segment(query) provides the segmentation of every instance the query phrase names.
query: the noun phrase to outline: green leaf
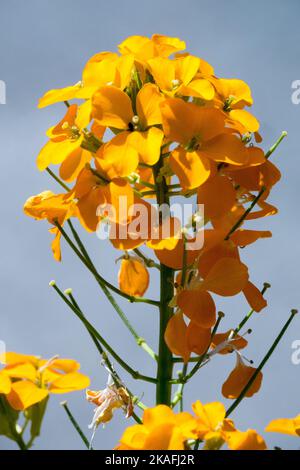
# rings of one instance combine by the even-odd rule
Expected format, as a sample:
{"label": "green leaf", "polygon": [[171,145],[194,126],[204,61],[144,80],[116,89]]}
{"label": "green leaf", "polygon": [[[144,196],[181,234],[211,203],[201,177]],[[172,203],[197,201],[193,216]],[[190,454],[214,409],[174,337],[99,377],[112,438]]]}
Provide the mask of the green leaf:
{"label": "green leaf", "polygon": [[43,400],[35,404],[28,409],[26,414],[27,418],[31,421],[31,426],[30,431],[31,437],[31,441],[40,435],[41,427],[43,419],[47,406],[49,398],[50,397],[47,397]]}
{"label": "green leaf", "polygon": [[17,442],[18,434],[16,430],[16,426],[19,416],[19,412],[11,408],[6,399],[4,395],[0,395],[0,435],[3,435]]}

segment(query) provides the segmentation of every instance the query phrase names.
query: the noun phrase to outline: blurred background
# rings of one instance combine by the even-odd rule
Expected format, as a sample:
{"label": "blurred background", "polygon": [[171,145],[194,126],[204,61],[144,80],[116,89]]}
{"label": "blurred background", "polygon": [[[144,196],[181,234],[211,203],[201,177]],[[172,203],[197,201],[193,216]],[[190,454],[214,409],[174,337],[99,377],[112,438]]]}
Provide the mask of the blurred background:
{"label": "blurred background", "polygon": [[[279,208],[279,215],[249,223],[248,227],[272,230],[274,238],[260,241],[242,252],[243,259],[249,266],[252,281],[260,287],[267,280],[273,287],[267,292],[268,308],[253,316],[249,326],[254,330],[245,354],[257,365],[287,319],[290,309],[299,306],[299,141],[300,107],[291,102],[292,82],[300,78],[299,55],[300,51],[299,2],[275,0],[189,0],[115,1],[87,0],[11,0],[0,5],[0,79],[6,83],[7,103],[0,106],[0,151],[1,165],[0,180],[1,202],[0,340],[5,341],[7,350],[50,357],[56,354],[77,359],[81,364],[82,371],[90,376],[92,389],[104,389],[107,376],[92,342],[80,323],[48,286],[50,279],[55,279],[61,288],[72,287],[77,300],[90,320],[133,367],[148,375],[154,374],[151,360],[138,347],[92,279],[63,243],[63,264],[53,260],[50,248],[51,237],[46,222],[37,222],[24,216],[22,206],[27,197],[46,189],[59,190],[46,173],[40,174],[35,167],[36,156],[46,141],[45,131],[59,120],[66,110],[62,103],[42,110],[37,109],[38,98],[47,90],[73,84],[80,80],[83,65],[95,52],[114,50],[129,35],[150,35],[157,33],[179,37],[187,42],[187,51],[203,58],[213,65],[218,76],[243,79],[251,86],[255,103],[253,113],[260,119],[264,150],[277,140],[282,130],[288,130],[288,136],[271,159],[281,170],[283,176],[268,200]],[[252,398],[245,399],[232,416],[239,429],[255,428],[262,433],[271,448],[276,445],[289,449],[299,449],[300,442],[297,438],[276,434],[263,434],[264,427],[274,418],[294,416],[300,412],[300,365],[294,365],[291,360],[293,341],[300,340],[300,320],[296,318],[265,369],[262,390]],[[222,400],[228,408],[230,402],[222,398],[221,386],[234,364],[234,356],[218,356],[186,387],[185,408],[189,409],[192,402],[198,399],[204,402]],[[34,449],[82,449],[83,445],[59,404],[63,396],[52,396],[44,422],[42,436],[36,440]],[[120,301],[139,333],[153,348],[157,347],[158,311],[150,306],[132,305]],[[108,243],[99,241],[94,234],[82,234],[100,271],[115,284],[118,268],[114,261],[119,255]],[[99,428],[94,441],[94,448],[111,449],[128,424],[119,410],[114,419],[105,429]],[[217,307],[227,313],[222,328],[235,327],[249,309],[242,295],[225,301],[216,297]],[[93,406],[85,401],[84,392],[77,392],[66,397],[72,411],[85,431],[92,418]],[[149,405],[154,396],[153,386],[135,382],[118,368],[129,387]],[[151,286],[146,296],[157,297],[158,280],[152,272]],[[16,448],[14,443],[0,437],[0,449]]]}

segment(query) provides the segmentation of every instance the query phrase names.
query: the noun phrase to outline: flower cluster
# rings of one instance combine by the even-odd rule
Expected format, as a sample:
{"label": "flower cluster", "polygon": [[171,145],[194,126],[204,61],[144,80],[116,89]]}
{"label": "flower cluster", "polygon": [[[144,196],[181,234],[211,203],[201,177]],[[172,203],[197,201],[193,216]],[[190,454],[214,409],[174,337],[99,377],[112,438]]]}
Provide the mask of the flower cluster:
{"label": "flower cluster", "polygon": [[168,407],[164,405],[159,405],[154,408],[148,408],[144,413],[143,420],[143,424],[135,425],[126,429],[117,448],[120,450],[183,450],[189,448],[189,441],[199,441],[203,442],[203,450],[218,450],[226,443],[230,450],[266,450],[266,445],[263,439],[255,430],[249,429],[243,432],[236,429],[232,420],[226,418],[226,413],[224,405],[218,402],[210,403],[203,405],[199,400],[192,405],[194,414],[183,412],[176,414]]}
{"label": "flower cluster", "polygon": [[[255,431],[237,432],[220,402],[203,405],[199,402],[193,405],[194,415],[186,413],[175,414],[170,407],[177,404],[170,397],[173,364],[176,360],[184,365],[184,385],[189,362],[197,362],[198,369],[215,354],[236,354],[236,365],[222,386],[223,397],[231,399],[250,397],[260,389],[262,378],[261,370],[246,363],[239,351],[247,346],[247,340],[238,333],[249,317],[240,326],[221,333],[217,331],[222,317],[216,306],[218,297],[231,297],[242,293],[249,304],[252,313],[262,311],[267,305],[264,295],[268,285],[261,290],[251,282],[248,267],[241,261],[241,249],[272,235],[270,231],[243,227],[243,223],[277,214],[277,209],[267,201],[273,187],[280,179],[280,172],[269,158],[284,136],[266,153],[261,148],[260,123],[248,109],[253,103],[250,87],[242,80],[217,77],[213,67],[204,60],[185,51],[185,43],[179,39],[156,34],[151,37],[131,36],[119,45],[119,52],[100,52],[90,58],[83,69],[81,80],[74,85],[49,91],[40,99],[39,108],[59,103],[66,104],[66,112],[59,122],[47,131],[48,141],[38,154],[37,165],[40,171],[46,170],[65,190],[58,195],[48,190],[28,199],[24,207],[25,213],[38,220],[46,219],[54,236],[52,251],[56,260],[61,261],[60,241],[62,236],[93,275],[113,306],[140,346],[158,362],[157,378],[140,377],[157,384],[157,407],[145,410],[143,423],[127,429],[120,442],[120,449],[184,449],[190,439],[205,441],[205,448],[218,448],[226,442],[230,449],[265,449],[265,442]],[[103,226],[108,227],[110,243],[118,251],[116,257],[121,260],[117,287],[107,282],[97,271],[70,220],[75,218],[87,232],[99,232]],[[157,356],[136,333],[108,292],[112,291],[134,302],[145,302],[160,307],[160,330],[159,351]],[[131,395],[118,379],[103,391],[86,393],[88,400],[97,405],[93,426],[108,422],[117,408],[128,410]],[[150,268],[158,268],[161,279],[160,301],[143,298],[150,283]],[[193,209],[189,222],[183,222],[169,210],[174,197],[181,202],[192,201]],[[56,288],[59,294],[85,325],[96,343],[107,344],[88,323],[74,298],[68,299]],[[44,394],[60,388],[51,374],[51,386],[43,389]],[[15,397],[18,382],[11,385],[5,374],[6,386]],[[140,376],[121,359],[120,363],[135,379]],[[71,229],[75,242],[70,239],[64,227],[66,223]],[[49,168],[58,165],[58,175]],[[35,380],[31,379],[30,387],[37,387]],[[109,362],[107,368],[116,378]],[[67,375],[78,373],[70,369]],[[119,357],[109,349],[118,362]],[[204,206],[204,217],[199,211]],[[147,257],[150,249],[154,256]]]}

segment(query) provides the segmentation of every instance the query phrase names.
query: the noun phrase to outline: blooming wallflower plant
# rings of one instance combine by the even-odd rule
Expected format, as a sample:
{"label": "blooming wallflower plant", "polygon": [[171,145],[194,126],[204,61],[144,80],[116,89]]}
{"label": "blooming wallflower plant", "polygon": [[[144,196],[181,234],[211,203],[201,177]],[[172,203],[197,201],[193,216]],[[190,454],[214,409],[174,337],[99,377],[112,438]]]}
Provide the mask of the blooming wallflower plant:
{"label": "blooming wallflower plant", "polygon": [[[282,176],[271,158],[285,136],[285,131],[269,151],[264,149],[259,120],[249,111],[254,101],[248,84],[241,79],[218,77],[216,69],[204,59],[189,53],[182,39],[156,34],[150,38],[136,35],[123,40],[116,52],[98,52],[89,59],[75,84],[46,92],[39,102],[40,109],[57,103],[60,114],[57,124],[47,130],[47,141],[37,157],[37,169],[47,172],[59,186],[57,193],[47,190],[29,198],[24,205],[24,214],[37,220],[46,220],[53,235],[52,250],[55,260],[61,262],[68,246],[92,276],[141,351],[151,358],[155,370],[149,375],[135,369],[134,358],[122,358],[122,347],[113,335],[108,340],[91,322],[80,306],[71,289],[64,291],[53,281],[49,284],[81,322],[89,334],[110,377],[109,382],[98,391],[86,390],[86,399],[96,407],[91,425],[94,433],[100,424],[110,426],[112,420],[121,419],[123,413],[113,413],[118,409],[137,422],[124,431],[116,450],[178,450],[195,449],[216,450],[226,446],[231,450],[265,450],[267,446],[263,438],[253,429],[238,431],[230,416],[242,400],[250,399],[263,388],[263,368],[295,315],[295,309],[265,356],[246,359],[251,330],[245,324],[266,312],[268,284],[254,276],[243,255],[272,236],[268,226],[268,217],[278,213],[271,199],[272,190]],[[46,361],[32,357],[9,355],[7,364],[0,373],[0,392],[7,406],[14,410],[26,411],[46,399],[50,393],[60,393],[87,388],[90,380],[79,372],[78,362],[56,358]],[[226,365],[236,358],[236,365],[226,379],[222,376],[219,390],[229,402],[201,404],[200,397],[192,406],[192,412],[182,410],[184,390],[203,367],[214,363],[216,357]],[[82,240],[78,229],[97,234],[100,243],[109,244],[118,266],[114,281],[108,281]],[[151,345],[137,332],[143,329],[144,304],[158,311],[157,345]],[[155,386],[155,407],[148,407],[154,400],[146,392],[144,404],[122,377],[123,369],[134,379],[150,383]],[[222,300],[227,297],[244,299],[251,312],[241,315],[237,308],[222,309]],[[296,419],[272,422],[266,430],[298,433]],[[118,302],[118,297],[140,306],[134,322]],[[87,448],[92,447],[68,407],[63,405]],[[102,319],[102,324],[110,320],[107,314]],[[158,292],[148,295],[157,284]],[[262,219],[259,227],[255,227],[256,219]]]}

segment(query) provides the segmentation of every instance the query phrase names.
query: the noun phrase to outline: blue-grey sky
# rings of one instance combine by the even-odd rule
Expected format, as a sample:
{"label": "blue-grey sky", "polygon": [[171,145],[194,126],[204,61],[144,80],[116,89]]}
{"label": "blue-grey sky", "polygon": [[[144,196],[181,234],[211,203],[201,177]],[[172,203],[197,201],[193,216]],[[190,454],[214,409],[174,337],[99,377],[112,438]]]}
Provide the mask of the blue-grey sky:
{"label": "blue-grey sky", "polygon": [[[135,1],[65,0],[10,0],[0,4],[0,79],[7,83],[7,105],[0,105],[1,204],[0,339],[6,342],[8,349],[50,357],[56,354],[77,359],[92,380],[92,388],[99,389],[105,385],[106,373],[86,332],[48,286],[49,279],[55,278],[62,288],[73,287],[76,297],[86,314],[130,364],[147,374],[153,374],[151,360],[140,351],[94,283],[67,247],[63,244],[63,264],[58,264],[52,258],[47,223],[27,219],[21,211],[25,198],[46,189],[58,189],[45,174],[40,174],[35,167],[35,160],[41,146],[46,142],[45,130],[61,118],[64,108],[59,104],[43,110],[36,109],[38,98],[48,89],[66,86],[80,80],[82,68],[89,57],[98,51],[113,50],[126,37],[133,34],[150,35],[157,33],[180,37],[186,41],[188,50],[214,65],[217,76],[241,78],[251,85],[255,102],[253,110],[260,120],[265,149],[276,140],[283,129],[290,133],[273,158],[284,176],[268,199],[281,210],[276,217],[253,222],[248,226],[273,230],[272,240],[262,240],[242,252],[243,259],[249,266],[252,280],[260,287],[265,280],[273,285],[268,292],[268,308],[251,319],[252,337],[245,354],[258,364],[285,321],[291,308],[299,306],[299,145],[300,107],[291,103],[291,83],[300,78],[300,34],[299,23],[300,5],[297,0],[251,0],[152,0],[148,2]],[[263,385],[260,393],[242,403],[232,417],[240,429],[254,428],[261,432],[271,419],[279,417],[292,417],[300,412],[300,367],[291,363],[292,342],[300,338],[299,319],[296,319],[265,369]],[[60,397],[52,396],[44,423],[42,436],[36,440],[35,449],[82,449],[82,444],[59,405]],[[233,366],[234,358],[221,356],[214,359],[186,389],[185,408],[198,398],[204,402],[222,400],[220,388]],[[158,312],[150,307],[128,305],[121,301],[138,332],[156,349]],[[114,261],[118,254],[91,234],[84,236],[101,272],[115,283],[117,270]],[[114,446],[127,423],[119,412],[105,430],[99,428],[94,443],[96,448],[108,449]],[[223,326],[234,327],[247,311],[247,304],[241,296],[229,300],[217,299],[217,306],[227,314]],[[83,391],[67,396],[71,409],[85,431],[92,417],[93,406],[85,402]],[[287,448],[299,449],[300,439],[276,434],[264,434],[269,446],[278,445]],[[153,387],[134,382],[124,372],[123,379],[149,405],[153,399]],[[149,297],[157,296],[157,280],[153,276]],[[0,449],[14,448],[14,444],[0,437]]]}

